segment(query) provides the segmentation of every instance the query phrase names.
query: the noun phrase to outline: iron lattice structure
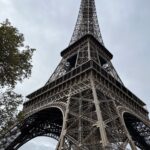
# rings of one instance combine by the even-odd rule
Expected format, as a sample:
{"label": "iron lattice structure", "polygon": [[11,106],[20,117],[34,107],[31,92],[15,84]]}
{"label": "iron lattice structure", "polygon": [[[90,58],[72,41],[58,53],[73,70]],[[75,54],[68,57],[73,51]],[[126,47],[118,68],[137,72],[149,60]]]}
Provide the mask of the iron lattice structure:
{"label": "iron lattice structure", "polygon": [[78,40],[82,37],[87,34],[90,34],[94,36],[100,43],[104,45],[102,37],[99,26],[97,16],[95,4],[96,3],[92,0],[82,0],[81,3],[79,13],[76,24],[72,37],[70,43],[70,45],[77,41]]}
{"label": "iron lattice structure", "polygon": [[24,107],[23,109],[25,116],[24,120],[20,123],[16,123],[8,132],[0,137],[0,150],[16,150],[30,140],[38,136],[47,136],[58,140],[57,150],[127,150],[129,144],[132,150],[137,150],[137,147],[143,150],[150,150],[150,122],[148,116],[148,112],[145,108],[145,103],[136,96],[129,90],[123,84],[111,62],[113,56],[105,47],[102,41],[101,35],[97,20],[94,0],[82,0],[79,14],[76,26],[69,46],[61,52],[62,59],[58,66],[46,84],[41,88],[27,96],[29,100],[24,103]]}

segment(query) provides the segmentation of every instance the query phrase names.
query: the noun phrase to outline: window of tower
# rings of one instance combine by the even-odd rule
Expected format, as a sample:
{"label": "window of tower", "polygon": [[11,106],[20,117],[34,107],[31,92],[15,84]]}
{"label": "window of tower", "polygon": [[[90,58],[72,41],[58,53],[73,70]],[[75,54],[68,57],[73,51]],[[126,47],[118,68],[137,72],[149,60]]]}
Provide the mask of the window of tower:
{"label": "window of tower", "polygon": [[68,71],[73,70],[71,69],[75,68],[76,61],[77,57],[77,54],[74,55],[67,59],[65,66],[65,70]]}
{"label": "window of tower", "polygon": [[107,63],[107,61],[100,56],[99,55],[99,59],[102,67],[106,65]]}

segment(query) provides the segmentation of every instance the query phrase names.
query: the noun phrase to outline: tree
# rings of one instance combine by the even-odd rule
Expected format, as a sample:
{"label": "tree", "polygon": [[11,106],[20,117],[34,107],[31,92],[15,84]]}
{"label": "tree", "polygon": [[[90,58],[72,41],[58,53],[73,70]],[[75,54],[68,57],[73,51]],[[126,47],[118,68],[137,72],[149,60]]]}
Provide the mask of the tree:
{"label": "tree", "polygon": [[17,108],[22,102],[22,96],[17,94],[11,89],[7,89],[3,94],[1,91],[0,96],[0,130],[5,130],[11,126],[12,125],[13,125],[16,120],[16,117],[18,113]]}
{"label": "tree", "polygon": [[25,78],[26,78],[30,77],[31,73],[32,64],[31,63],[33,53],[35,49],[33,49],[28,46],[24,46],[24,38],[23,34],[19,33],[18,29],[12,26],[10,22],[7,19],[5,22],[0,24],[1,25],[0,28],[0,84],[3,88],[5,86],[9,86],[13,87],[16,85],[17,81],[21,81]]}
{"label": "tree", "polygon": [[12,125],[14,120],[17,118],[20,118],[20,116],[24,116],[20,113],[18,116],[18,107],[22,102],[23,101],[22,96],[14,92],[15,85],[16,85],[18,81],[22,82],[24,78],[29,78],[31,74],[32,64],[32,56],[35,49],[30,48],[29,46],[25,46],[24,43],[24,35],[21,33],[19,33],[18,29],[12,26],[8,19],[6,19],[6,21],[2,23],[0,23],[0,131],[5,129]]}

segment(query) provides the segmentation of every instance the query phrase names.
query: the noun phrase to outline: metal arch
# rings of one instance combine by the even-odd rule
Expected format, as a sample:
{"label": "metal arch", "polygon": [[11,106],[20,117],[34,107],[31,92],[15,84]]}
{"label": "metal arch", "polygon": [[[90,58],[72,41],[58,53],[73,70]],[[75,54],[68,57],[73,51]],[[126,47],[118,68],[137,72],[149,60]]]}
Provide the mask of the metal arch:
{"label": "metal arch", "polygon": [[150,128],[143,123],[145,122],[143,122],[134,116],[129,113],[125,113],[124,116],[125,123],[128,130],[133,140],[138,147],[142,149],[149,150],[150,148]]}
{"label": "metal arch", "polygon": [[[6,136],[2,139],[0,140],[9,141],[8,139],[11,137],[13,137],[13,141],[8,142],[7,141],[5,146],[4,145],[0,145],[0,149],[4,147],[6,148],[4,149],[6,150],[10,150],[10,148],[14,147],[13,149],[15,150],[22,146],[22,145],[26,143],[30,140],[34,138],[39,136],[46,135],[50,137],[58,140],[59,136],[60,136],[63,124],[65,104],[63,103],[56,103],[49,105],[46,107],[33,113],[33,114],[27,117],[26,115],[26,117],[22,123],[18,124],[10,131],[9,132],[8,137]],[[37,126],[34,126],[36,122],[36,119],[38,119],[40,117],[40,113],[38,112],[43,112],[44,114],[51,113],[51,111],[47,109],[51,109],[52,108],[57,109],[57,111],[59,110],[58,116],[60,112],[61,114],[62,122],[59,126],[60,122],[57,117],[55,120],[54,116],[52,120],[48,120],[47,121],[48,117],[46,117],[44,122],[42,122],[43,119],[37,121],[39,122]],[[33,118],[36,117],[36,113],[38,116],[38,118]],[[46,110],[48,110],[45,112],[43,111]],[[19,136],[18,134],[19,132]],[[57,135],[57,139],[56,137]],[[16,128],[18,129],[15,129]]]}
{"label": "metal arch", "polygon": [[[150,138],[150,121],[144,119],[139,116],[134,112],[126,107],[119,106],[118,109],[121,116],[121,119],[126,131],[129,138],[130,139],[131,139],[131,141],[134,141],[134,144],[141,148],[143,149],[141,150],[146,150],[150,149],[150,140],[149,142]],[[134,121],[136,122],[134,122],[128,123],[131,125],[133,123],[133,124],[138,123],[142,122],[140,123],[142,123],[142,129],[140,126],[140,130],[145,128],[144,127],[145,125],[146,129],[148,130],[143,132],[148,134],[146,135],[142,135],[143,133],[138,131],[138,130],[132,126],[132,128],[134,128],[134,129],[136,133],[136,134],[140,135],[141,139],[143,136],[144,143],[144,145],[142,141],[142,144],[140,140],[140,143],[138,139],[137,141],[138,138],[132,140],[132,139],[133,138],[135,138],[135,135],[132,135],[130,132],[125,122],[124,114],[126,113],[129,114],[132,120],[132,117],[136,119],[137,119],[137,121],[141,121],[139,122]],[[138,127],[136,124],[135,127]],[[134,136],[132,137],[130,136]]]}
{"label": "metal arch", "polygon": [[148,126],[150,127],[150,121],[146,120],[138,115],[133,111],[132,110],[127,108],[128,107],[118,106],[117,109],[119,110],[121,117],[121,118],[124,122],[123,114],[124,116],[124,113],[130,113],[132,115],[136,117],[143,122]]}
{"label": "metal arch", "polygon": [[39,112],[40,111],[50,108],[58,108],[62,113],[64,119],[64,116],[66,107],[66,103],[62,102],[53,102],[44,107],[37,109],[39,110],[34,111],[28,115],[25,116],[25,119]]}

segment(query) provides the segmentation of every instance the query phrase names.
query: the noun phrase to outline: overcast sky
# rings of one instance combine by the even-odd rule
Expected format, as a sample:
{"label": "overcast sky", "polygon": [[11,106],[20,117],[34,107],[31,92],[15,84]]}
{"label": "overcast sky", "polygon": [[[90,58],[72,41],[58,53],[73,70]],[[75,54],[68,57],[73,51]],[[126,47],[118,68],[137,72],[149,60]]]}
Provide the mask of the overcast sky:
{"label": "overcast sky", "polygon": [[[24,95],[26,95],[43,86],[50,76],[61,59],[59,52],[68,46],[75,24],[81,0],[0,0],[0,22],[4,21],[6,18],[24,34],[26,43],[33,48],[38,50],[34,53],[33,62],[33,70],[31,78],[29,80],[25,80],[22,84],[17,84],[16,91]],[[113,62],[114,65],[126,87],[127,87],[147,104],[147,108],[150,110],[150,46],[150,0],[96,0],[97,14],[103,38],[106,48],[114,55]],[[34,140],[20,149],[24,150],[28,148],[28,150],[48,150],[50,146],[55,145],[53,141],[46,138],[35,141]]]}

